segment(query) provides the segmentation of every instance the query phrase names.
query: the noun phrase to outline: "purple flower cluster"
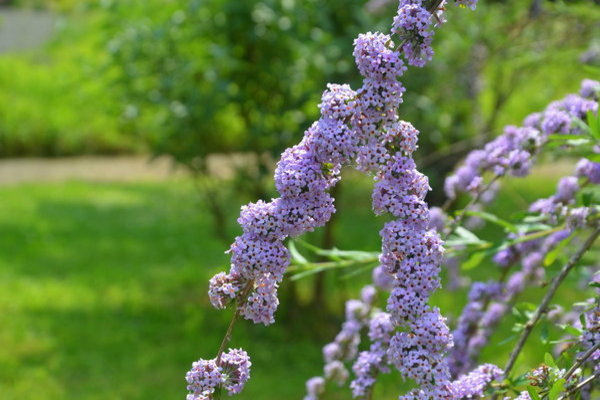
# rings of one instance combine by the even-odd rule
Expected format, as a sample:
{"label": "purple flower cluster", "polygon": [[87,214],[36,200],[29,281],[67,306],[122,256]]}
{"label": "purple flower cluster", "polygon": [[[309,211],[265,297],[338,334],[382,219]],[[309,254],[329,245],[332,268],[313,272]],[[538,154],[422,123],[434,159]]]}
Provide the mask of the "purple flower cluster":
{"label": "purple flower cluster", "polygon": [[[513,399],[515,400],[532,400],[530,394],[526,391],[522,391],[518,396]],[[510,397],[508,397],[504,399],[510,399]]]}
{"label": "purple flower cluster", "polygon": [[402,49],[408,60],[411,65],[422,66],[432,58],[433,54],[433,50],[431,46],[433,36],[433,32],[429,26],[433,24],[431,15],[423,6],[421,1],[414,1],[406,0],[401,2],[393,24],[392,31],[399,36],[404,43]]}
{"label": "purple flower cluster", "polygon": [[[528,283],[542,281],[545,275],[544,260],[549,251],[571,236],[572,231],[585,226],[588,217],[595,209],[586,207],[575,208],[567,206],[572,204],[580,187],[577,176],[570,176],[560,179],[555,194],[549,198],[536,201],[530,207],[530,211],[540,212],[548,216],[548,222],[554,224],[558,223],[558,217],[565,217],[567,221],[567,228],[553,233],[545,237],[521,242],[499,251],[494,257],[496,264],[505,270],[520,261],[521,268],[510,275],[504,284],[491,282],[485,283],[477,282],[473,284],[469,296],[469,301],[463,310],[453,334],[455,344],[450,357],[451,372],[454,377],[472,368],[482,347],[486,345],[500,320],[509,310],[516,297],[523,291]],[[582,161],[576,170],[581,171]],[[508,238],[517,238],[511,234]]]}
{"label": "purple flower cluster", "polygon": [[329,85],[319,105],[323,117],[309,128],[300,144],[286,150],[277,165],[275,173],[275,185],[281,197],[268,202],[259,201],[243,207],[238,221],[244,233],[236,238],[229,251],[231,255],[231,268],[229,274],[219,273],[210,281],[209,296],[213,305],[218,308],[223,308],[233,300],[239,299],[246,287],[250,290],[247,298],[240,301],[241,314],[247,319],[267,325],[274,322],[274,314],[278,305],[277,290],[290,260],[289,251],[282,242],[286,237],[300,235],[325,224],[334,212],[333,199],[327,191],[338,182],[341,167],[353,161],[356,157],[358,137],[348,124],[355,112],[354,92],[346,85]]}
{"label": "purple flower cluster", "polygon": [[577,164],[575,175],[562,178],[557,185],[557,189],[555,194],[547,198],[540,199],[531,205],[529,211],[542,213],[550,222],[555,222],[565,217],[568,229],[572,231],[583,227],[587,225],[588,219],[591,215],[598,211],[596,207],[592,206],[586,207],[571,207],[576,201],[576,195],[584,185],[591,184],[600,184],[600,163],[593,162],[583,157]]}
{"label": "purple flower cluster", "polygon": [[[402,53],[393,50],[394,44],[389,36],[378,34],[361,35],[355,43],[355,59],[364,78],[364,87],[358,91],[357,107],[361,114],[355,124],[364,140],[358,151],[358,169],[375,173],[375,186],[373,192],[373,209],[376,214],[387,213],[397,218],[386,224],[380,233],[382,240],[381,268],[374,277],[379,277],[383,271],[392,278],[385,283],[392,285],[386,311],[372,320],[371,333],[383,331],[382,336],[372,335],[370,350],[361,353],[353,367],[356,377],[351,386],[355,397],[364,397],[373,385],[376,373],[387,370],[386,363],[392,364],[406,377],[416,381],[420,386],[401,398],[449,397],[452,390],[449,371],[444,356],[452,344],[452,338],[438,309],[428,306],[429,294],[439,287],[440,264],[443,253],[442,241],[435,229],[429,229],[430,213],[424,198],[430,188],[427,178],[417,171],[412,156],[417,147],[418,131],[408,123],[399,121],[396,111],[403,89],[395,79],[405,71],[400,58],[401,53],[409,64],[421,66],[431,57],[432,15],[419,0],[402,0],[391,31],[400,37]],[[384,320],[386,329],[381,328]]]}
{"label": "purple flower cluster", "polygon": [[[355,92],[347,85],[329,85],[320,102],[321,118],[307,130],[301,142],[283,153],[275,172],[275,185],[281,197],[267,202],[260,201],[243,207],[238,222],[244,231],[230,247],[231,265],[229,273],[219,273],[210,280],[209,297],[215,308],[223,308],[235,300],[242,316],[257,323],[272,324],[278,304],[277,291],[291,257],[283,242],[287,237],[300,235],[325,224],[335,210],[328,190],[338,182],[342,166],[353,164],[360,170],[375,174],[376,183],[373,193],[373,208],[377,214],[389,213],[398,219],[387,224],[381,232],[383,252],[376,280],[394,287],[388,303],[389,313],[378,313],[368,322],[375,294],[369,287],[363,291],[363,299],[347,302],[346,321],[336,340],[324,349],[326,378],[344,382],[348,374],[342,361],[356,358],[361,327],[369,323],[372,344],[368,352],[362,352],[353,368],[357,376],[352,386],[357,396],[369,389],[374,370],[385,370],[386,357],[407,376],[416,379],[421,386],[405,398],[448,393],[451,389],[447,365],[443,358],[451,343],[451,337],[438,309],[427,306],[429,294],[439,286],[439,266],[443,252],[442,243],[435,230],[429,230],[429,211],[423,198],[430,188],[426,177],[417,171],[411,155],[417,148],[418,131],[409,123],[399,120],[396,110],[402,100],[403,87],[397,79],[406,69],[403,57],[409,64],[421,66],[432,56],[431,47],[433,20],[441,22],[441,9],[428,10],[421,0],[401,0],[392,31],[402,39],[401,52],[396,48],[390,35],[369,32],[358,36],[354,43],[354,56],[359,71],[364,77],[362,87]],[[307,382],[308,399],[316,398],[324,389],[324,379],[316,377]],[[211,362],[200,360],[196,374],[199,383]],[[198,386],[198,396],[213,386]],[[405,330],[391,336],[398,326]],[[461,2],[473,6],[473,1]]]}
{"label": "purple flower cluster", "polygon": [[439,275],[443,251],[442,242],[438,234],[434,229],[430,229],[429,211],[424,198],[429,187],[426,177],[417,172],[411,157],[395,155],[375,178],[379,181],[374,188],[373,205],[376,213],[387,212],[399,218],[386,224],[380,233],[382,237],[382,253],[380,257],[381,264],[394,278],[394,286],[388,299],[387,309],[394,324],[404,330],[392,336],[387,354],[388,361],[400,371],[402,375],[417,382],[421,386],[402,398],[409,399],[431,396],[435,398],[445,398],[451,395],[450,374],[444,355],[452,345],[452,339],[444,320],[437,308],[431,308],[428,303],[430,293],[440,286]]}
{"label": "purple flower cluster", "polygon": [[[582,353],[587,351],[599,343],[600,343],[600,299],[596,299],[592,308],[584,314],[585,326],[583,327],[583,332],[580,338],[580,341],[583,349]],[[596,349],[591,355],[588,360],[588,364],[591,365],[596,373],[600,373],[600,349]],[[600,275],[597,275],[595,281],[598,283]]]}
{"label": "purple flower cluster", "polygon": [[324,378],[320,377],[314,377],[309,379],[306,383],[307,396],[304,397],[304,400],[318,400],[320,395],[324,393],[325,387],[325,382]]}
{"label": "purple flower cluster", "polygon": [[600,98],[600,82],[594,80],[588,79],[584,79],[581,86],[580,93],[582,97],[598,101]]}
{"label": "purple flower cluster", "polygon": [[590,183],[595,184],[600,184],[600,163],[590,161],[590,160],[583,158],[578,162],[576,170],[576,175],[580,178],[587,179]]}
{"label": "purple flower cluster", "polygon": [[[345,314],[346,318],[340,331],[333,342],[328,344],[323,347],[323,356],[325,363],[324,370],[324,380],[336,382],[338,385],[342,385],[348,380],[349,373],[343,362],[354,360],[358,354],[358,349],[361,339],[361,330],[370,325],[370,316],[373,310],[373,305],[376,299],[377,291],[374,286],[368,285],[361,290],[361,299],[357,300],[353,299],[346,302]],[[311,394],[310,390],[304,400],[318,398],[316,393]],[[310,379],[323,379],[320,377],[314,377]]]}
{"label": "purple flower cluster", "polygon": [[489,383],[495,380],[500,380],[503,376],[503,371],[495,365],[489,364],[484,364],[467,374],[462,376],[453,382],[454,396],[455,399],[466,399],[483,398],[485,389],[488,387]]}
{"label": "purple flower cluster", "polygon": [[[445,2],[444,0],[437,3],[438,9],[433,9],[435,2],[430,2],[422,0],[400,0],[398,9],[392,25],[392,32],[400,38],[401,42],[400,47],[408,63],[411,65],[422,67],[431,59],[434,53],[432,46],[432,42],[434,33],[433,29],[438,25],[445,22],[442,8]],[[466,6],[474,10],[478,0],[455,0],[456,5]]]}
{"label": "purple flower cluster", "polygon": [[222,387],[231,395],[239,393],[243,388],[246,382],[250,377],[250,371],[251,363],[246,352],[240,349],[230,349],[227,353],[222,354],[220,360],[200,360],[192,364],[192,368],[186,375],[186,379],[188,383],[187,390],[192,393],[187,395],[187,400],[210,400],[215,390]]}
{"label": "purple flower cluster", "polygon": [[369,350],[361,352],[358,357],[352,368],[356,378],[350,383],[354,398],[365,398],[370,392],[376,381],[377,374],[381,372],[385,373],[389,372],[387,356],[390,340],[395,328],[388,313],[377,311],[371,318],[369,322],[369,331],[368,335],[371,342]]}
{"label": "purple flower cluster", "polygon": [[[596,298],[590,298],[583,302],[576,303],[570,312],[564,313],[559,320],[561,324],[574,327],[582,332],[578,339],[581,350],[577,357],[580,357],[591,348],[600,342],[600,299],[597,295]],[[600,349],[593,352],[583,365],[589,367],[596,373],[600,373]],[[600,284],[600,272],[596,272],[591,281]],[[566,349],[565,344],[561,344],[555,349],[558,354]],[[600,289],[596,288],[596,294],[600,296]],[[567,335],[564,339],[573,339]],[[582,392],[582,398],[585,398]]]}
{"label": "purple flower cluster", "polygon": [[457,376],[471,367],[470,341],[474,331],[476,331],[479,323],[484,315],[488,304],[493,298],[498,298],[501,292],[501,284],[498,282],[491,281],[486,283],[482,282],[476,282],[472,284],[468,298],[468,302],[461,314],[458,320],[456,328],[453,332],[454,344],[450,358],[450,368],[453,376]]}
{"label": "purple flower cluster", "polygon": [[580,95],[568,95],[564,99],[550,103],[544,112],[532,114],[525,119],[522,127],[510,126],[506,127],[503,134],[487,144],[483,148],[472,151],[466,158],[464,164],[445,180],[444,190],[448,198],[454,199],[462,192],[479,193],[485,188],[484,181],[484,175],[489,172],[495,176],[503,176],[507,174],[519,177],[529,174],[533,159],[539,151],[541,146],[548,140],[548,136],[554,134],[580,134],[580,127],[574,122],[576,119],[585,120],[588,111],[598,113],[598,101],[597,88],[600,82],[585,79],[582,83]]}
{"label": "purple flower cluster", "polygon": [[507,269],[521,260],[521,268],[509,276],[506,282],[489,282],[485,284],[477,282],[472,285],[469,301],[463,310],[453,334],[455,341],[455,346],[451,354],[450,361],[453,376],[464,373],[473,367],[482,348],[486,345],[501,319],[510,309],[514,301],[530,282],[541,282],[546,274],[543,262],[546,254],[571,235],[570,230],[561,230],[541,239],[531,240],[519,243],[500,252],[501,257],[495,257],[500,266]]}

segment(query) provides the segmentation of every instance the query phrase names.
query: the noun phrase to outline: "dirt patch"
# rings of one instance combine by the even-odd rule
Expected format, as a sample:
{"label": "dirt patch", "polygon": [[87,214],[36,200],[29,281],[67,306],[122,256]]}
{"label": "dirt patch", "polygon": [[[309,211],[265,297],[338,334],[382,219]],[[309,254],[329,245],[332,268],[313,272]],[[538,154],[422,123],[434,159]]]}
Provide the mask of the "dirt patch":
{"label": "dirt patch", "polygon": [[69,180],[108,181],[159,181],[187,175],[182,168],[176,168],[168,158],[158,158],[150,161],[148,157],[93,157],[82,157],[51,159],[31,158],[0,160],[0,185],[5,185],[26,182],[53,182]]}
{"label": "dirt patch", "polygon": [[[158,181],[189,176],[188,172],[185,168],[175,165],[169,157],[152,158],[148,156],[123,156],[119,157],[95,156],[77,157],[49,159],[45,158],[25,158],[0,160],[0,185],[6,185],[24,182],[57,182],[69,180],[104,181],[130,182],[135,181]],[[231,179],[240,168],[251,174],[257,169],[257,155],[238,153],[236,154],[217,154],[208,156],[208,171],[211,176],[220,179]]]}
{"label": "dirt patch", "polygon": [[[0,160],[0,185],[6,185],[24,182],[57,182],[69,180],[108,181],[126,182],[137,181],[160,181],[189,176],[188,172],[183,168],[174,164],[169,157],[161,157],[152,159],[147,156],[128,156],[116,157],[87,156],[79,157],[50,159],[42,158],[29,158]],[[241,154],[211,155],[208,160],[208,170],[211,175],[220,179],[229,179],[233,177],[238,169],[242,168],[251,173],[256,169],[257,155]],[[539,177],[559,177],[567,175],[574,170],[574,161],[561,161],[537,165],[532,173]]]}

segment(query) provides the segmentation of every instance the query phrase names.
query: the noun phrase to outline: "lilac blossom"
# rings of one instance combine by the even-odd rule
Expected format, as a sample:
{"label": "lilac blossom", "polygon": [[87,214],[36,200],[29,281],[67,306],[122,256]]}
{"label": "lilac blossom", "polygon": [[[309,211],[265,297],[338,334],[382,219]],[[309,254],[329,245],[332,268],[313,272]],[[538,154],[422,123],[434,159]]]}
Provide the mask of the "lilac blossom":
{"label": "lilac blossom", "polygon": [[388,291],[393,288],[394,284],[394,277],[390,273],[386,271],[385,267],[380,265],[373,269],[372,277],[374,285],[383,290],[387,290]]}
{"label": "lilac blossom", "polygon": [[531,397],[527,391],[522,391],[518,396],[513,399],[515,400],[532,400]]}
{"label": "lilac blossom", "polygon": [[600,82],[595,80],[587,79],[583,79],[581,86],[580,93],[579,93],[582,97],[594,100],[598,100],[600,96]]}
{"label": "lilac blossom", "polygon": [[[596,299],[594,306],[589,311],[584,314],[585,324],[583,328],[583,332],[580,338],[580,342],[583,350],[580,355],[587,351],[600,342],[600,299]],[[588,360],[588,364],[593,368],[595,373],[600,373],[600,348],[592,353]],[[598,282],[598,276],[596,276],[595,281]]]}
{"label": "lilac blossom", "polygon": [[[528,283],[541,282],[545,276],[545,270],[543,263],[546,254],[571,235],[572,231],[585,226],[587,218],[591,211],[586,207],[574,208],[569,206],[574,203],[575,196],[581,187],[576,176],[569,176],[559,180],[555,194],[546,199],[536,200],[528,210],[547,215],[549,223],[556,224],[559,217],[566,217],[567,228],[553,233],[543,238],[519,243],[500,250],[492,259],[504,270],[520,261],[521,269],[509,274],[505,283],[492,295],[482,296],[484,285],[476,282],[472,287],[468,302],[464,309],[453,332],[455,346],[451,353],[450,362],[452,374],[456,376],[471,369],[482,347],[488,343],[489,339],[502,317],[509,311],[514,300],[525,288]],[[509,238],[517,238],[511,234]]]}
{"label": "lilac blossom", "polygon": [[222,383],[222,376],[221,369],[216,365],[216,361],[214,360],[200,360],[192,364],[192,368],[186,375],[186,380],[188,383],[187,390],[193,393],[193,395],[200,396],[208,396],[213,393],[218,386]]}
{"label": "lilac blossom", "polygon": [[455,399],[466,399],[483,398],[485,389],[487,388],[491,381],[498,380],[503,377],[503,371],[495,365],[489,364],[483,364],[471,372],[458,378],[457,380],[452,383],[453,386]]}
{"label": "lilac blossom", "polygon": [[[401,103],[404,86],[397,80],[406,70],[405,64],[423,66],[433,53],[431,46],[433,30],[437,22],[443,22],[442,8],[429,11],[421,0],[401,0],[391,31],[403,42],[397,49],[391,36],[380,32],[360,34],[354,42],[354,55],[357,67],[364,79],[361,87],[354,92],[348,85],[328,85],[319,105],[322,117],[305,131],[303,140],[283,153],[275,171],[275,186],[281,197],[267,202],[261,201],[242,207],[238,221],[244,231],[230,247],[231,264],[230,273],[218,273],[210,282],[209,295],[214,307],[223,308],[235,300],[240,315],[256,323],[271,324],[278,305],[277,290],[290,260],[283,242],[287,237],[301,235],[325,224],[335,211],[332,198],[328,192],[339,180],[341,167],[352,164],[362,171],[374,174],[373,209],[377,214],[388,213],[398,219],[387,223],[381,232],[382,242],[381,266],[394,290],[387,304],[389,313],[375,313],[371,319],[376,293],[374,288],[364,289],[361,300],[348,300],[345,321],[334,342],[324,348],[325,376],[340,383],[347,376],[342,362],[357,357],[361,329],[370,325],[371,347],[360,355],[353,368],[356,374],[353,389],[358,397],[373,384],[371,378],[375,370],[383,371],[392,363],[407,377],[415,378],[421,387],[403,397],[407,399],[419,396],[446,396],[451,390],[448,367],[444,357],[453,342],[440,311],[427,305],[430,293],[439,287],[439,274],[443,251],[442,242],[436,230],[429,230],[429,211],[424,199],[430,189],[427,178],[417,171],[411,156],[417,147],[418,131],[410,124],[399,119],[396,110]],[[223,355],[219,362],[199,360],[190,375],[193,396],[209,396],[219,383],[231,393],[238,393],[248,376],[244,369],[250,365],[239,360],[241,353],[230,356]],[[307,382],[307,400],[316,399],[324,390],[325,378],[315,377]],[[510,154],[509,162],[515,171],[525,164],[520,153]],[[463,5],[474,6],[475,1],[459,1]],[[407,299],[413,306],[408,310],[402,300]],[[404,330],[394,333],[396,327]]]}
{"label": "lilac blossom", "polygon": [[325,387],[325,382],[324,378],[320,377],[313,377],[306,382],[306,386],[307,394],[304,398],[304,400],[318,400],[320,395],[324,393]]}
{"label": "lilac blossom", "polygon": [[336,383],[341,386],[346,382],[349,376],[349,373],[345,366],[341,361],[337,360],[333,360],[325,365],[324,370],[324,375],[327,380],[332,381]]}
{"label": "lilac blossom", "polygon": [[451,175],[446,178],[444,189],[448,198],[455,199],[462,193],[480,194],[485,187],[484,181],[485,175],[503,176],[508,174],[519,177],[528,175],[534,159],[551,134],[580,134],[580,129],[573,121],[577,119],[585,120],[589,111],[598,113],[598,103],[597,88],[600,82],[586,80],[582,82],[581,95],[569,95],[561,100],[550,103],[545,111],[533,113],[524,119],[523,127],[509,126],[505,128],[504,133],[480,149],[473,150],[465,159],[464,163]]}
{"label": "lilac blossom", "polygon": [[219,362],[215,359],[209,360],[200,360],[192,364],[192,368],[186,375],[186,379],[188,383],[187,390],[193,393],[188,395],[188,399],[211,399],[213,394],[219,387],[223,387],[230,395],[239,393],[243,388],[246,382],[250,377],[250,372],[251,362],[246,352],[240,349],[229,349],[229,351],[222,354]]}
{"label": "lilac blossom", "polygon": [[227,390],[230,395],[239,393],[243,388],[245,384],[250,377],[250,371],[251,363],[246,352],[241,349],[230,349],[229,352],[222,354],[220,362],[221,372],[223,379],[223,387]]}
{"label": "lilac blossom", "polygon": [[242,278],[236,274],[228,274],[221,272],[212,277],[209,282],[209,298],[212,305],[216,308],[223,309],[232,301],[236,298],[242,288],[243,282]]}
{"label": "lilac blossom", "polygon": [[[374,382],[374,375],[385,368],[386,363],[394,365],[406,377],[417,380],[421,387],[402,397],[407,399],[419,396],[447,396],[451,390],[450,375],[444,356],[452,344],[452,338],[439,310],[428,305],[429,294],[439,287],[439,275],[443,252],[442,243],[436,230],[429,230],[429,211],[424,199],[430,189],[427,178],[418,172],[410,154],[416,150],[417,131],[410,125],[399,121],[395,111],[401,101],[403,86],[395,79],[405,71],[401,56],[406,57],[408,64],[421,66],[431,57],[432,17],[419,1],[401,1],[392,30],[402,41],[402,54],[394,49],[394,44],[390,36],[378,33],[359,35],[355,42],[354,54],[358,68],[364,78],[363,87],[358,90],[355,105],[358,113],[351,119],[358,135],[363,138],[357,152],[357,166],[362,171],[374,173],[376,183],[373,192],[373,208],[376,214],[390,214],[398,219],[386,224],[380,233],[382,238],[381,266],[374,275],[377,284],[394,285],[387,306],[388,313],[372,318],[371,323],[376,324],[385,314],[386,328],[384,336],[376,335],[377,329],[373,330],[370,349],[359,354],[353,368],[356,376],[351,385],[355,397],[365,396]],[[328,364],[343,358],[353,358],[359,337],[358,331],[368,318],[363,301],[351,299],[347,306],[346,320],[333,345],[327,345],[324,351]],[[383,283],[384,272],[392,276]],[[396,327],[402,327],[403,331],[394,333]]]}
{"label": "lilac blossom", "polygon": [[339,385],[343,385],[349,377],[349,373],[343,362],[353,360],[358,356],[358,349],[361,339],[361,331],[370,325],[370,315],[373,310],[373,305],[377,294],[377,290],[374,286],[368,285],[363,288],[361,292],[361,300],[353,299],[347,301],[345,307],[345,313],[346,319],[340,331],[336,336],[334,341],[324,346],[322,350],[324,362],[324,379],[335,382]]}
{"label": "lilac blossom", "polygon": [[583,157],[578,163],[576,169],[576,173],[577,177],[587,179],[591,183],[596,184],[600,184],[600,163],[593,162]]}
{"label": "lilac blossom", "polygon": [[469,343],[473,330],[477,329],[477,325],[483,316],[486,305],[493,299],[498,297],[501,292],[501,284],[497,282],[491,281],[486,283],[482,282],[476,282],[472,284],[468,298],[468,302],[463,310],[453,333],[454,343],[450,359],[450,368],[453,376],[458,376],[460,372],[464,371],[466,367],[470,366],[470,360],[468,350]]}
{"label": "lilac blossom", "polygon": [[381,372],[385,373],[389,372],[387,357],[387,352],[392,334],[395,328],[389,314],[384,312],[378,311],[371,318],[369,324],[369,331],[368,335],[371,342],[369,350],[361,352],[358,357],[352,368],[356,378],[351,382],[350,387],[355,398],[361,398],[367,395],[371,391],[373,386],[376,381],[377,374]]}

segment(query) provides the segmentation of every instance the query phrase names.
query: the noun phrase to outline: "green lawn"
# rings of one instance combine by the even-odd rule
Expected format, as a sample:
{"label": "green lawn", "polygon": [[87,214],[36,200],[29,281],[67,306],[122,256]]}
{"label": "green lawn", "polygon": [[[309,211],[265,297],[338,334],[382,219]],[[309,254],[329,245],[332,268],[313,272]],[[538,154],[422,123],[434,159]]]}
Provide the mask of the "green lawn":
{"label": "green lawn", "polygon": [[[185,373],[196,358],[214,356],[231,312],[214,311],[208,303],[206,292],[208,278],[227,264],[226,246],[212,237],[209,218],[191,183],[184,180],[161,183],[88,183],[80,182],[24,184],[0,188],[0,397],[4,400],[57,399],[182,399],[185,395]],[[244,347],[253,358],[252,379],[238,399],[298,399],[302,397],[306,378],[319,373],[322,366],[320,348],[334,333],[340,321],[332,316],[310,324],[312,314],[290,308],[284,300],[279,312],[279,323],[267,328],[242,322],[236,328],[232,345]],[[377,233],[382,223],[370,215],[368,181],[353,179],[342,190],[340,219],[336,228],[339,247],[377,250],[379,243]],[[515,182],[510,194],[499,201],[499,207],[509,210],[537,193],[550,194],[557,176],[546,179]],[[341,312],[342,298],[368,279],[368,271],[350,281],[328,276],[328,291],[333,297],[330,309]],[[465,302],[464,293],[440,293],[435,299],[450,316]],[[393,373],[378,389],[377,398],[395,399],[401,384]],[[486,361],[504,363],[511,343],[501,346],[493,345],[483,354]],[[526,353],[528,364],[535,365],[549,348],[534,344]],[[227,202],[232,238],[236,233],[234,222],[241,201],[230,198]],[[584,298],[573,281],[560,294],[564,302]],[[488,263],[471,272],[488,280],[498,271]],[[513,321],[507,321],[494,341],[504,340]],[[311,282],[309,278],[298,287],[303,298],[307,298]],[[350,398],[348,391],[339,391],[330,399]],[[530,290],[526,297],[536,300],[539,290]],[[307,239],[318,243],[318,232]]]}

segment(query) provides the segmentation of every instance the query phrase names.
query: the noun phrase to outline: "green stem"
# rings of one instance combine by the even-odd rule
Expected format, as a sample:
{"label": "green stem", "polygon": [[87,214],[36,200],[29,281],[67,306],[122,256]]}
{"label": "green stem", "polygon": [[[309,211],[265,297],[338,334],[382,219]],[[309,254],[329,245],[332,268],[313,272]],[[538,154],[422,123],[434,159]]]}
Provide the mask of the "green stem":
{"label": "green stem", "polygon": [[560,272],[553,280],[548,291],[540,304],[534,314],[526,324],[517,344],[511,354],[508,362],[504,370],[505,376],[508,376],[514,366],[517,358],[536,324],[547,310],[549,304],[558,288],[568,274],[575,266],[585,253],[593,244],[600,234],[600,227],[597,227],[587,239],[578,251],[571,258],[566,265],[562,268]]}
{"label": "green stem", "polygon": [[239,299],[236,303],[236,309],[228,326],[226,333],[223,338],[216,357],[216,363],[218,367],[220,365],[221,357],[223,353],[225,348],[230,341],[231,340],[233,328],[240,315],[241,309],[245,302],[253,286],[254,282],[253,280],[247,283],[247,284],[243,290],[241,295]]}

